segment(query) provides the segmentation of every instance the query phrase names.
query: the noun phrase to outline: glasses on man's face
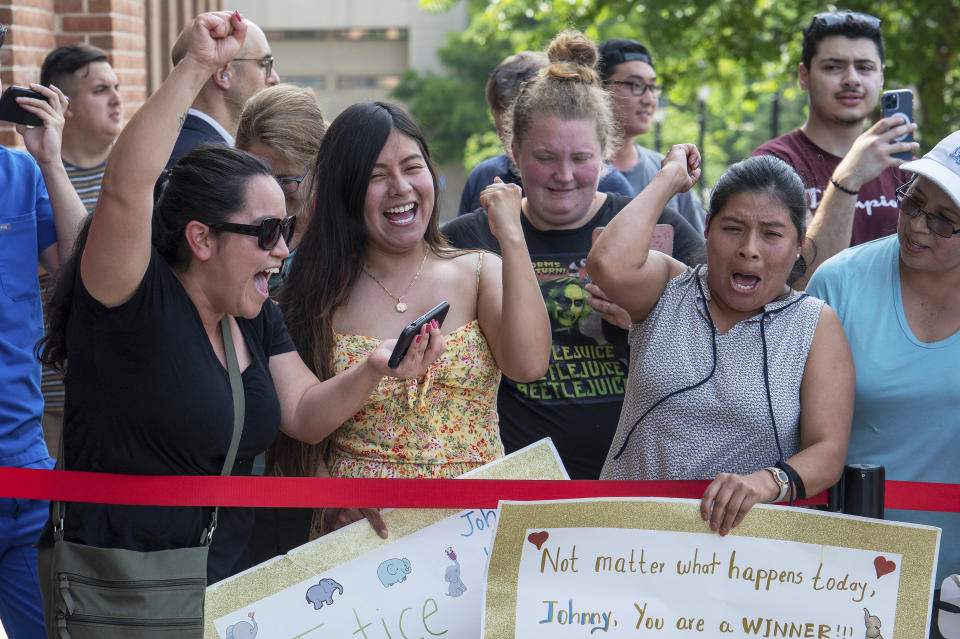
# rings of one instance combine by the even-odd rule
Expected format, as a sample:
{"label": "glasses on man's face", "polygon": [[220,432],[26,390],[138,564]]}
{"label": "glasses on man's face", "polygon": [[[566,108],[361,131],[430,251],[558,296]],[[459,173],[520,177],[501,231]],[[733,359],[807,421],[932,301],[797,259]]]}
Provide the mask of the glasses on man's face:
{"label": "glasses on man's face", "polygon": [[861,22],[878,29],[882,21],[878,18],[868,14],[847,10],[841,10],[837,11],[825,12],[816,14],[811,21],[825,27],[848,22]]}
{"label": "glasses on man's face", "polygon": [[269,251],[275,248],[281,237],[288,245],[295,229],[296,216],[288,216],[282,220],[278,218],[267,218],[257,225],[238,224],[225,222],[209,225],[210,230],[223,231],[257,237],[260,249]]}
{"label": "glasses on man's face", "polygon": [[273,55],[267,55],[260,58],[234,58],[231,62],[244,61],[251,61],[259,63],[264,70],[265,74],[265,81],[269,81],[270,77],[272,73],[275,59]]}
{"label": "glasses on man's face", "polygon": [[661,84],[646,84],[642,82],[632,81],[610,81],[609,84],[619,85],[628,87],[632,95],[638,97],[642,96],[649,90],[654,97],[659,98],[663,92],[664,86]]}
{"label": "glasses on man's face", "polygon": [[906,192],[907,185],[903,185],[897,189],[896,194],[900,204],[900,212],[911,218],[917,218],[920,214],[924,214],[927,227],[932,232],[941,237],[949,239],[954,235],[960,233],[960,229],[954,229],[949,221],[945,218],[925,210],[921,206],[918,200],[911,194]]}
{"label": "glasses on man's face", "polygon": [[308,168],[303,175],[299,177],[291,177],[287,176],[279,177],[274,177],[284,193],[289,194],[295,193],[298,189],[300,185],[304,180],[309,172]]}

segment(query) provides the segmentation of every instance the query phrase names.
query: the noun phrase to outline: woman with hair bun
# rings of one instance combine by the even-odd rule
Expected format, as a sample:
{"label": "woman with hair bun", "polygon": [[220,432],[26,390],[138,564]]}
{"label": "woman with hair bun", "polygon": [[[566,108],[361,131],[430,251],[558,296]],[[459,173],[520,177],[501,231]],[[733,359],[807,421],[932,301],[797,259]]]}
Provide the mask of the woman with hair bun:
{"label": "woman with hair bun", "polygon": [[[520,51],[504,59],[494,70],[488,79],[485,94],[496,131],[505,149],[510,145],[505,139],[508,130],[512,104],[524,83],[536,75],[538,71],[550,63],[544,52]],[[482,161],[471,170],[461,195],[458,215],[470,213],[482,207],[479,198],[483,189],[498,177],[506,183],[514,183],[522,186],[517,169],[509,155],[505,153]],[[636,190],[616,168],[609,164],[605,164],[597,190],[632,196],[636,194]]]}
{"label": "woman with hair bun", "polygon": [[[549,63],[523,85],[508,114],[508,149],[522,179],[525,196],[519,204],[523,232],[552,319],[553,347],[549,369],[543,378],[526,384],[504,376],[498,400],[504,443],[509,453],[546,436],[552,437],[571,478],[597,479],[620,413],[627,371],[626,312],[591,284],[584,265],[594,237],[631,199],[623,196],[598,191],[598,183],[615,136],[609,93],[604,89],[597,72],[598,48],[580,33],[567,30],[552,40],[547,53]],[[445,225],[442,232],[459,248],[479,248],[499,252],[500,246],[487,227],[490,210],[463,215]],[[673,254],[684,262],[697,263],[704,241],[685,220],[669,210],[659,219],[673,230]],[[563,286],[552,283],[563,278]]]}

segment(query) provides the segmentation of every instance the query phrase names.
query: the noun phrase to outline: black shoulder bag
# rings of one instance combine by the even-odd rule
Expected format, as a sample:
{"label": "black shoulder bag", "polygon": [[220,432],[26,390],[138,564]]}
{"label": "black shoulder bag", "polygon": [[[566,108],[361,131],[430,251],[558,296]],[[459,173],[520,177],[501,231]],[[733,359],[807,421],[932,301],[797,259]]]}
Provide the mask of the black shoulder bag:
{"label": "black shoulder bag", "polygon": [[[38,563],[47,635],[52,639],[127,639],[140,637],[189,639],[202,637],[208,550],[217,521],[218,506],[212,510],[209,524],[203,531],[198,546],[147,552],[90,546],[64,541],[64,502],[53,502],[54,546],[40,549]],[[225,476],[231,473],[244,422],[245,408],[242,382],[228,320],[225,316],[221,324],[234,407],[234,424],[232,440],[220,474]],[[61,451],[56,467],[62,470],[64,457],[61,433]]]}

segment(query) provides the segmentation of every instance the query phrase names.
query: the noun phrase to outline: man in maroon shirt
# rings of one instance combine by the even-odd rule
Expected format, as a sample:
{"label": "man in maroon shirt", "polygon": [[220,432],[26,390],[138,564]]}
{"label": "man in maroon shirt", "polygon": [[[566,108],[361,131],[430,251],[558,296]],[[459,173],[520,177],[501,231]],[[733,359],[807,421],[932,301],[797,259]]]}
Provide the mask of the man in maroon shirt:
{"label": "man in maroon shirt", "polygon": [[803,254],[806,270],[792,285],[801,290],[820,263],[845,248],[894,233],[898,214],[897,187],[907,181],[907,175],[897,168],[903,161],[892,155],[902,151],[917,152],[919,145],[912,142],[892,142],[895,138],[917,129],[914,123],[905,123],[899,115],[881,119],[864,132],[866,119],[875,108],[883,86],[884,46],[879,19],[862,13],[842,10],[817,14],[803,31],[802,60],[798,68],[799,85],[808,93],[808,119],[801,128],[769,141],[756,149],[751,155],[767,154],[777,156],[793,166],[804,182],[811,214],[816,213],[808,226]]}

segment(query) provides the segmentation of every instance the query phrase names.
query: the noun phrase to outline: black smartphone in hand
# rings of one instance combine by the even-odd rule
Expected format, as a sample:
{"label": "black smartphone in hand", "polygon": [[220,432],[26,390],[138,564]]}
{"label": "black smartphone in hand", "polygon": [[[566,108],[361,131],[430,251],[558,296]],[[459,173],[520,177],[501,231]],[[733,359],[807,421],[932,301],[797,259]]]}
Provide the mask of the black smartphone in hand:
{"label": "black smartphone in hand", "polygon": [[413,340],[419,333],[423,326],[432,320],[436,320],[441,327],[449,309],[449,305],[445,300],[412,322],[404,328],[399,337],[396,345],[388,362],[389,368],[397,368],[408,350]]}
{"label": "black smartphone in hand", "polygon": [[47,97],[37,91],[14,85],[8,87],[0,97],[0,120],[33,126],[42,126],[43,122],[38,116],[23,109],[16,101],[16,97],[27,97],[34,98],[46,101]]}
{"label": "black smartphone in hand", "polygon": [[[913,122],[913,95],[911,90],[907,89],[901,90],[891,90],[883,92],[881,96],[881,113],[884,118],[897,115],[902,116],[907,124]],[[900,142],[913,142],[913,134],[911,132],[891,140],[891,143]],[[899,153],[891,154],[895,157],[909,162],[913,156],[910,151],[904,151]]]}

